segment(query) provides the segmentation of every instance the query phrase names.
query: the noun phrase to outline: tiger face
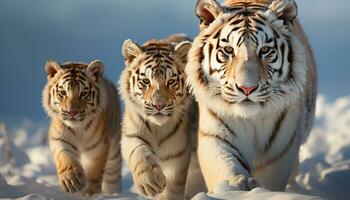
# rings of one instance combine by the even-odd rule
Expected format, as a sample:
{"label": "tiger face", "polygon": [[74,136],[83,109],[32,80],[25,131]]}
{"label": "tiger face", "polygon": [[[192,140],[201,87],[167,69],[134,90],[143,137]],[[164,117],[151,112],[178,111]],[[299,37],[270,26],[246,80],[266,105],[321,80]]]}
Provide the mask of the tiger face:
{"label": "tiger face", "polygon": [[99,61],[94,61],[90,64],[78,63],[65,63],[61,65],[54,61],[48,61],[45,67],[48,79],[48,83],[44,91],[43,99],[45,107],[49,114],[58,118],[68,125],[74,126],[85,121],[86,117],[99,111],[101,107],[101,101],[102,103],[99,87],[102,78],[103,68],[103,64]]}
{"label": "tiger face", "polygon": [[123,54],[126,61],[126,68],[124,73],[128,73],[127,80],[122,80],[122,84],[126,86],[126,92],[130,100],[139,108],[139,112],[148,119],[158,125],[162,125],[172,117],[180,117],[182,112],[180,108],[186,105],[181,105],[188,96],[188,92],[185,83],[185,78],[184,67],[186,63],[188,49],[190,48],[190,43],[188,42],[181,43],[176,46],[170,42],[152,40],[142,46],[142,47],[130,40],[126,40],[123,45]]}
{"label": "tiger face", "polygon": [[269,5],[254,3],[238,3],[234,1],[233,4],[222,7],[214,0],[199,0],[196,9],[197,16],[201,19],[201,34],[196,38],[193,47],[196,44],[197,49],[191,49],[190,57],[194,55],[203,60],[196,60],[197,64],[200,63],[200,70],[203,75],[201,79],[211,94],[222,99],[225,104],[231,105],[249,115],[249,113],[254,114],[266,109],[266,105],[273,105],[279,106],[277,102],[293,96],[294,88],[300,86],[295,81],[295,74],[298,69],[293,69],[294,57],[296,46],[291,40],[293,36],[291,33],[293,19],[297,16],[297,7],[293,0],[284,1],[280,0],[275,1]]}

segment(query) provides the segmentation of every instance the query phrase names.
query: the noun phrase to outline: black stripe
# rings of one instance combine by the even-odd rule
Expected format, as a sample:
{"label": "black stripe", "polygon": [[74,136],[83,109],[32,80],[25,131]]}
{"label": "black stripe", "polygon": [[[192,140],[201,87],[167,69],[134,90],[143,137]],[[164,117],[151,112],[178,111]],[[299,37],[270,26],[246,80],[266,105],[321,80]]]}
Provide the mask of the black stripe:
{"label": "black stripe", "polygon": [[158,159],[162,162],[167,161],[173,159],[175,159],[184,155],[185,155],[185,154],[189,148],[189,139],[187,139],[186,143],[184,147],[184,148],[179,151],[175,153],[170,153],[170,154],[160,158]]}
{"label": "black stripe", "polygon": [[147,128],[149,132],[153,132],[152,131],[149,125],[148,121],[146,121],[143,117],[142,119],[142,115],[141,117],[137,112],[137,116],[138,116],[140,121],[143,123],[144,123],[144,124]]}
{"label": "black stripe", "polygon": [[94,120],[90,120],[85,127],[85,130],[88,130],[90,127],[93,121]]}
{"label": "black stripe", "polygon": [[244,18],[236,20],[229,24],[232,25],[236,25],[242,22],[243,20],[244,22]]}
{"label": "black stripe", "polygon": [[110,184],[115,184],[119,182],[120,181],[120,177],[118,175],[118,179],[110,180],[104,179],[103,182]]}
{"label": "black stripe", "polygon": [[283,123],[283,122],[285,119],[287,111],[285,109],[281,114],[277,121],[269,138],[269,139],[264,148],[263,153],[265,153],[271,148],[273,143],[276,138],[277,135],[281,128],[281,126]]}
{"label": "black stripe", "polygon": [[281,76],[282,76],[283,71],[281,70],[283,70],[285,55],[285,45],[283,42],[281,45],[281,54],[282,54],[281,58],[282,56],[281,60],[282,58],[281,63],[282,61],[281,66],[278,72],[280,77]]}
{"label": "black stripe", "polygon": [[272,164],[276,162],[284,156],[288,151],[291,147],[297,135],[297,133],[295,130],[294,132],[285,148],[276,155],[271,159],[270,159],[264,163],[256,166],[255,169],[255,171],[261,170],[265,168],[267,166]]}
{"label": "black stripe", "polygon": [[172,136],[176,133],[181,124],[183,120],[179,120],[176,124],[172,131],[169,132],[166,136],[159,140],[158,144],[158,148],[160,146]]}
{"label": "black stripe", "polygon": [[209,53],[208,51],[209,54],[208,59],[208,63],[210,67],[209,70],[209,74],[211,75],[214,71],[213,69],[212,71],[211,58],[211,57],[213,49],[213,45],[211,44],[209,44],[208,49]]}
{"label": "black stripe", "polygon": [[209,109],[208,110],[208,111],[212,116],[213,117],[217,119],[218,121],[219,119],[219,122],[223,124],[228,131],[234,136],[236,137],[236,133],[224,122],[224,120],[219,117],[213,110]]}
{"label": "black stripe", "polygon": [[289,61],[288,70],[288,79],[290,80],[294,79],[293,70],[292,66],[294,59],[294,54],[292,49],[292,45],[290,41],[288,41],[288,63]]}
{"label": "black stripe", "polygon": [[237,154],[237,155],[232,153],[232,154],[239,162],[244,169],[250,174],[251,172],[251,170],[249,166],[243,158],[242,154],[240,152],[235,146],[225,139],[217,135],[213,135],[205,133],[200,130],[199,129],[199,134],[205,137],[209,137],[220,140],[221,141],[225,144],[229,146],[238,153]]}
{"label": "black stripe", "polygon": [[98,145],[102,143],[105,138],[105,135],[101,135],[99,139],[97,139],[99,140],[93,143],[93,144],[84,149],[85,151],[89,151],[92,150],[98,146]]}
{"label": "black stripe", "polygon": [[49,138],[54,141],[59,141],[69,145],[71,147],[75,150],[78,151],[78,148],[74,145],[67,141],[63,139],[58,137],[59,138],[51,137]]}
{"label": "black stripe", "polygon": [[145,139],[140,136],[135,134],[131,134],[129,135],[125,134],[124,136],[128,138],[135,138],[141,141],[147,145],[148,147],[152,147],[150,143],[151,142],[149,142]]}
{"label": "black stripe", "polygon": [[63,149],[56,154],[57,156],[58,157],[61,153],[66,152],[68,152],[72,154],[73,155],[78,156],[76,154],[68,149]]}

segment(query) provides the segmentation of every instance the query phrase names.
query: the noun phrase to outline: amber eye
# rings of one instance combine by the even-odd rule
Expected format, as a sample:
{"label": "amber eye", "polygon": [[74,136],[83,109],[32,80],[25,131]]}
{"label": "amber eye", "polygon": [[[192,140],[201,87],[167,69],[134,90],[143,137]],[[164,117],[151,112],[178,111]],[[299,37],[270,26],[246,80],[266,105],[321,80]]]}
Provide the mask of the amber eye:
{"label": "amber eye", "polygon": [[150,83],[150,80],[146,78],[142,80],[143,83],[147,85],[148,84]]}
{"label": "amber eye", "polygon": [[62,96],[65,96],[66,95],[66,91],[62,90],[58,93]]}
{"label": "amber eye", "polygon": [[235,51],[234,50],[232,47],[228,46],[224,47],[224,49],[225,53],[230,54],[231,54]]}
{"label": "amber eye", "polygon": [[260,51],[261,54],[265,54],[269,52],[271,48],[272,47],[265,46],[261,48]]}
{"label": "amber eye", "polygon": [[81,92],[80,97],[83,98],[88,96],[88,92]]}
{"label": "amber eye", "polygon": [[175,83],[175,80],[174,79],[170,79],[169,81],[168,79],[168,84],[171,85]]}

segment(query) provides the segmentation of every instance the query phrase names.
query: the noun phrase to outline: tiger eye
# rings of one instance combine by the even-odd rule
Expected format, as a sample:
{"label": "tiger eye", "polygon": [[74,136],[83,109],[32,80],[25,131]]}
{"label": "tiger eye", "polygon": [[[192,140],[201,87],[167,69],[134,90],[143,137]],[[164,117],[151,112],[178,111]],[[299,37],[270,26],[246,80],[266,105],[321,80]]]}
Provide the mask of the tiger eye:
{"label": "tiger eye", "polygon": [[232,47],[228,46],[224,47],[224,49],[225,53],[230,54],[232,54],[234,50]]}
{"label": "tiger eye", "polygon": [[174,79],[170,79],[168,82],[169,86],[170,85],[176,82],[175,81]]}
{"label": "tiger eye", "polygon": [[88,96],[88,92],[81,92],[80,97],[83,98],[87,96]]}
{"label": "tiger eye", "polygon": [[60,90],[60,95],[65,96],[66,94],[66,93],[63,89],[61,92]]}
{"label": "tiger eye", "polygon": [[269,52],[271,48],[267,46],[265,46],[261,48],[260,51],[262,54],[268,53]]}
{"label": "tiger eye", "polygon": [[146,78],[147,79],[143,79],[143,83],[145,84],[149,84],[150,82],[150,80]]}

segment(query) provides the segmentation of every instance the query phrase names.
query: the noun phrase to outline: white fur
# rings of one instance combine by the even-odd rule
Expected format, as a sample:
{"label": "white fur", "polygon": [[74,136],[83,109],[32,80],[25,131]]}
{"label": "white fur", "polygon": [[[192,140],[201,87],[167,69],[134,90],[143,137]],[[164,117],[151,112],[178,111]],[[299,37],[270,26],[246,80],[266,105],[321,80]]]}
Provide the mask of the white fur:
{"label": "white fur", "polygon": [[[282,29],[282,21],[277,19],[273,12],[262,13],[269,19],[274,19],[271,25],[283,33],[289,33],[294,55],[293,75],[294,79],[284,83],[278,83],[286,93],[285,97],[275,96],[262,109],[259,105],[249,107],[235,104],[228,104],[219,96],[212,95],[214,84],[208,74],[205,62],[201,62],[201,50],[206,41],[205,35],[210,35],[230,18],[231,13],[221,13],[216,20],[200,33],[194,41],[189,53],[189,60],[186,67],[187,81],[200,106],[200,113],[198,154],[200,163],[208,189],[212,191],[216,185],[224,180],[228,180],[230,184],[242,189],[251,189],[256,186],[250,177],[254,177],[265,187],[274,190],[283,190],[287,183],[298,160],[298,153],[302,138],[306,138],[309,133],[309,128],[305,128],[305,124],[312,124],[313,116],[305,117],[307,108],[305,102],[309,95],[305,95],[305,87],[317,87],[311,84],[311,80],[307,80],[306,73],[309,69],[314,67],[306,59],[313,55],[305,49],[306,45],[301,43],[296,34],[286,29]],[[229,141],[241,152],[242,156],[252,170],[250,173],[241,166],[234,155],[238,153],[227,145],[214,137],[201,137],[201,131],[216,137],[220,137]],[[271,148],[266,152],[262,153],[265,146],[279,117],[283,111],[287,113]],[[226,127],[211,115],[208,111],[210,109],[216,113],[237,136],[233,137]],[[200,67],[204,72],[204,76],[208,80],[210,89],[198,81]],[[291,140],[290,147],[278,161],[273,161],[274,157],[284,150]]]}

